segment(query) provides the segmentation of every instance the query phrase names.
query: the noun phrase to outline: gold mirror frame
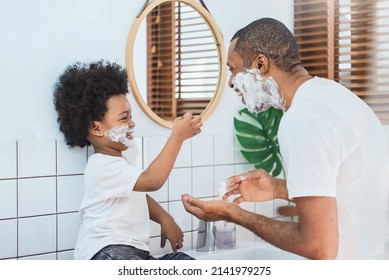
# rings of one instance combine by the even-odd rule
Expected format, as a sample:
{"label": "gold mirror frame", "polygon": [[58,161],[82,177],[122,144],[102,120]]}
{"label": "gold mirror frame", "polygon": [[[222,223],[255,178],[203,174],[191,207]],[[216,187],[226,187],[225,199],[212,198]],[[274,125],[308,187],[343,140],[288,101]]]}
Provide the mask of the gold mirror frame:
{"label": "gold mirror frame", "polygon": [[175,1],[178,2],[182,2],[198,11],[202,16],[210,28],[213,34],[218,51],[219,59],[219,76],[218,81],[214,95],[207,106],[201,114],[203,121],[207,119],[214,110],[220,99],[224,89],[226,78],[226,60],[224,42],[222,35],[214,20],[206,8],[193,0],[155,0],[150,3],[146,2],[142,10],[137,16],[130,30],[126,47],[126,66],[130,89],[136,101],[146,115],[157,123],[167,128],[172,128],[172,121],[168,121],[163,119],[154,112],[152,110],[148,105],[146,100],[144,100],[141,94],[136,81],[133,61],[135,41],[137,33],[141,24],[146,17],[154,8],[163,3]]}

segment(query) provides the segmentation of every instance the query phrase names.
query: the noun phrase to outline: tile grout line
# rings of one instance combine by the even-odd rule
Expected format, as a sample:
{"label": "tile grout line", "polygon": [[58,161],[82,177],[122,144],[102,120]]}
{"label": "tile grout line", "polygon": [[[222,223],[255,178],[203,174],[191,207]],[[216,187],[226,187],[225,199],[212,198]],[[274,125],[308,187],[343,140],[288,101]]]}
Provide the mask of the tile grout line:
{"label": "tile grout line", "polygon": [[56,212],[56,232],[55,236],[56,240],[56,247],[55,252],[56,250],[55,256],[56,254],[56,258],[58,261],[58,239],[59,235],[58,226],[59,221],[58,210],[58,142],[56,138],[55,140],[55,172],[56,174],[55,179],[55,183],[56,201],[56,209],[55,214]]}
{"label": "tile grout line", "polygon": [[18,260],[19,256],[19,142],[17,139],[15,143],[16,147],[16,257]]}

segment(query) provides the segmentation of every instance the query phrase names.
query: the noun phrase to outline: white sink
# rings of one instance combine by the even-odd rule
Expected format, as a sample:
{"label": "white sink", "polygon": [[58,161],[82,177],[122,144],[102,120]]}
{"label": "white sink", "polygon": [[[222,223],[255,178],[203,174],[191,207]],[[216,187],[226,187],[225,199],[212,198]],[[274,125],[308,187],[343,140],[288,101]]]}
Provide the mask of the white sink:
{"label": "white sink", "polygon": [[235,248],[227,249],[216,249],[213,251],[207,252],[203,252],[194,250],[186,251],[184,252],[196,259],[203,260],[212,260],[210,259],[219,260],[303,260],[304,258],[300,256],[296,255],[280,249],[267,243],[261,242],[242,241],[238,241]]}

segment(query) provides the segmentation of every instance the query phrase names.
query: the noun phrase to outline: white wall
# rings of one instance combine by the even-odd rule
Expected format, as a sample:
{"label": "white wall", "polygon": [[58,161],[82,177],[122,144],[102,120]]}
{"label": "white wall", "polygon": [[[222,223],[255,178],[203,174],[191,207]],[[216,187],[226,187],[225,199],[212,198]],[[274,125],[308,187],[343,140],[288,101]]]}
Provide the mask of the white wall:
{"label": "white wall", "polygon": [[0,68],[2,104],[1,119],[10,121],[0,123],[0,137],[47,137],[58,136],[55,113],[52,103],[52,89],[58,75],[64,70],[65,66],[79,60],[84,61],[104,58],[124,64],[124,56],[127,34],[135,14],[140,8],[143,1],[73,0],[68,1],[54,0],[36,0],[32,1],[24,0],[9,1],[1,0],[0,17],[0,31],[2,35]]}

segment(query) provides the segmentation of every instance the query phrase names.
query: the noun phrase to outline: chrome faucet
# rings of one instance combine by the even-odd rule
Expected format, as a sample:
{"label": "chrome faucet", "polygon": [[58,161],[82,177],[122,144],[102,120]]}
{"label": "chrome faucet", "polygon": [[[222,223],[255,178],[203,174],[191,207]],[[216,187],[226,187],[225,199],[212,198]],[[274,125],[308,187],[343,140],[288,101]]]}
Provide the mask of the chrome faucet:
{"label": "chrome faucet", "polygon": [[196,249],[198,251],[211,251],[215,250],[215,226],[214,222],[205,221],[203,220],[199,220],[199,224],[198,231]]}

